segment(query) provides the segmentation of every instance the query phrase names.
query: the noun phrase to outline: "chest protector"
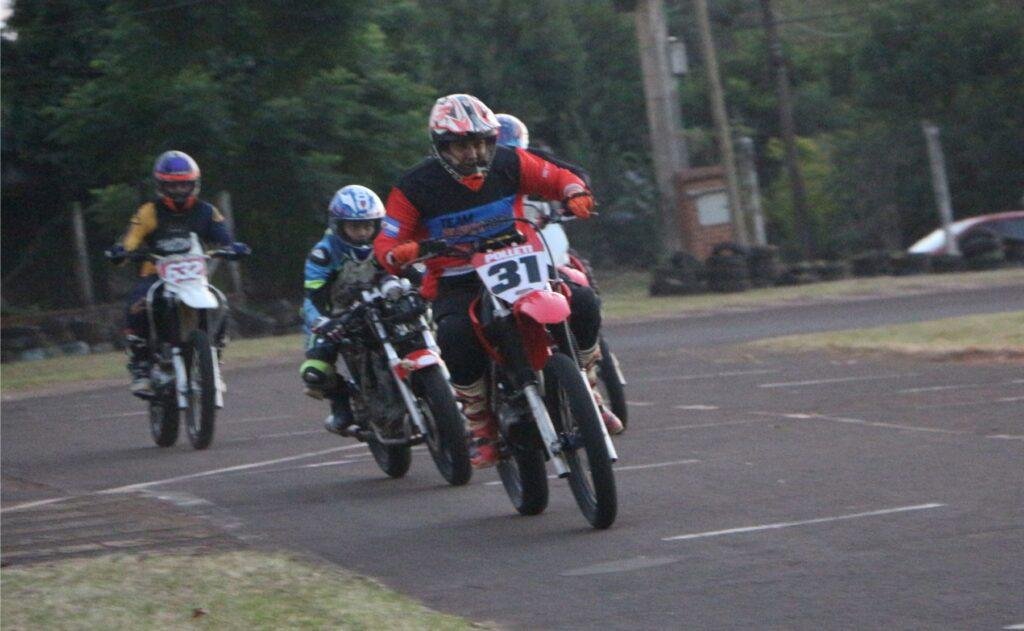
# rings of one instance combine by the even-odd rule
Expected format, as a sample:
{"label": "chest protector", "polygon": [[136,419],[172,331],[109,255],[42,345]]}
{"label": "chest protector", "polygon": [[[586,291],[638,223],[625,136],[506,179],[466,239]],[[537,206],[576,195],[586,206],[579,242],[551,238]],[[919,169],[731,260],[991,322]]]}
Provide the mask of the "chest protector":
{"label": "chest protector", "polygon": [[359,294],[353,292],[353,287],[370,283],[380,270],[371,254],[361,261],[352,256],[346,255],[331,285],[330,294],[331,316],[337,316],[354,302]]}

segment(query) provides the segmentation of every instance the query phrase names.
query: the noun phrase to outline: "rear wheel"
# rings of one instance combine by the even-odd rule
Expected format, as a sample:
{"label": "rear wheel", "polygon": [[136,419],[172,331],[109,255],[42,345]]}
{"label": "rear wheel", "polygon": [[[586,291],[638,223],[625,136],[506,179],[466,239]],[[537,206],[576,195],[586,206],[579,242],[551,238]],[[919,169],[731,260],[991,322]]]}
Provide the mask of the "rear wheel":
{"label": "rear wheel", "polygon": [[614,475],[600,420],[582,374],[574,361],[564,354],[556,353],[549,360],[544,370],[545,386],[544,398],[552,422],[562,438],[564,453],[570,472],[568,480],[578,506],[586,519],[594,528],[607,529],[615,520],[617,513],[617,496]]}
{"label": "rear wheel", "polygon": [[456,486],[465,484],[470,480],[472,473],[463,418],[456,403],[451,387],[438,366],[432,366],[413,373],[412,380],[414,390],[418,398],[426,404],[420,406],[429,429],[429,434],[426,438],[426,444],[440,473],[449,484]]}
{"label": "rear wheel", "polygon": [[386,445],[382,443],[375,437],[367,439],[367,444],[376,462],[383,472],[392,478],[402,478],[408,471],[411,464],[411,448],[408,444]]}
{"label": "rear wheel", "polygon": [[160,447],[170,447],[176,443],[179,432],[179,413],[173,392],[170,396],[159,396],[150,400],[149,405],[150,428],[152,437],[156,445]]}
{"label": "rear wheel", "polygon": [[622,422],[624,427],[628,427],[628,412],[624,388],[625,384],[616,358],[610,349],[603,336],[600,340],[600,347],[602,358],[598,365],[598,374],[604,397],[611,410]]}
{"label": "rear wheel", "polygon": [[186,366],[189,383],[188,401],[189,405],[186,411],[186,424],[187,434],[194,449],[206,449],[213,440],[216,411],[215,394],[216,386],[214,374],[213,354],[207,334],[203,331],[196,329],[190,336],[187,362]]}

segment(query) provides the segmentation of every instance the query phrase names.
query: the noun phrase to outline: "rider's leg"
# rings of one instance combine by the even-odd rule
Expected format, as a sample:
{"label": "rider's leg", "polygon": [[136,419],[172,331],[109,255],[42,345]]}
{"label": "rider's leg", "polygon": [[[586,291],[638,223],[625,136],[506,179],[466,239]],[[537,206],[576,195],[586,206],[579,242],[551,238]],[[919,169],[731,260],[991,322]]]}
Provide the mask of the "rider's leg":
{"label": "rider's leg", "polygon": [[131,377],[130,391],[135,395],[145,397],[153,394],[152,385],[150,378],[151,356],[149,345],[149,324],[146,309],[146,296],[149,289],[158,278],[154,275],[141,278],[132,289],[128,298],[125,321],[125,339],[129,360],[127,367]]}
{"label": "rider's leg", "polygon": [[570,283],[570,287],[572,291],[570,325],[579,346],[579,363],[586,373],[590,386],[593,391],[603,421],[609,433],[614,435],[624,431],[623,423],[604,403],[597,384],[597,367],[601,357],[599,342],[599,334],[601,323],[600,302],[598,297],[590,288]]}
{"label": "rider's leg", "polygon": [[305,394],[320,400],[327,398],[330,403],[331,413],[324,421],[326,430],[339,434],[349,433],[355,422],[350,403],[349,393],[347,388],[335,371],[334,364],[337,358],[337,347],[331,343],[317,343],[316,338],[311,336],[310,345],[306,352],[306,360],[300,367],[300,374],[305,386]]}
{"label": "rider's leg", "polygon": [[451,374],[451,382],[468,423],[471,463],[475,469],[491,466],[498,460],[498,453],[495,443],[498,434],[497,422],[490,408],[487,398],[488,387],[484,376],[487,363],[485,352],[477,339],[468,314],[469,305],[477,290],[468,288],[464,291],[444,292],[444,285],[433,307],[437,324],[437,340],[443,358]]}

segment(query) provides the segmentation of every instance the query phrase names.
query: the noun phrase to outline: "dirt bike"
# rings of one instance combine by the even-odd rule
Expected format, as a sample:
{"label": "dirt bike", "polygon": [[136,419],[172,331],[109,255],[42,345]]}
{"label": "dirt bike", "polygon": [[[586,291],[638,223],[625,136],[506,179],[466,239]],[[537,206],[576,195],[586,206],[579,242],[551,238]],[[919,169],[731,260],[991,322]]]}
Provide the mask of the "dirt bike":
{"label": "dirt bike", "polygon": [[[608,528],[617,515],[617,494],[612,464],[618,457],[600,416],[587,380],[577,362],[577,346],[568,324],[569,313],[568,286],[555,272],[556,266],[539,230],[525,237],[514,228],[513,219],[503,218],[497,222],[513,228],[495,236],[460,235],[453,244],[437,238],[421,242],[421,250],[426,256],[467,257],[482,281],[481,295],[471,304],[469,316],[488,357],[489,404],[499,424],[499,476],[516,511],[527,516],[541,513],[548,504],[547,460],[558,478],[567,478],[577,504],[587,521],[595,528]],[[528,219],[514,219],[534,226]]]}
{"label": "dirt bike", "polygon": [[[595,293],[600,293],[591,267],[587,261],[571,248],[566,234],[561,224],[576,218],[570,215],[542,215],[539,224],[543,226],[542,231],[551,251],[560,273],[573,282],[593,289]],[[613,412],[622,422],[624,427],[628,427],[628,409],[625,393],[626,379],[617,358],[602,333],[599,337],[601,358],[597,366],[597,374],[603,397]]]}
{"label": "dirt bike", "polygon": [[223,407],[224,382],[220,373],[218,345],[222,342],[228,306],[226,296],[208,281],[207,261],[211,258],[238,258],[237,254],[228,248],[204,252],[197,236],[191,232],[189,238],[181,238],[181,251],[163,254],[150,251],[127,252],[128,260],[154,262],[159,279],[148,289],[145,304],[149,327],[150,376],[153,392],[148,398],[151,436],[159,447],[170,447],[176,443],[179,432],[179,414],[184,413],[186,430],[191,445],[196,449],[206,449],[213,441],[216,411]]}
{"label": "dirt bike", "polygon": [[367,444],[377,464],[390,477],[399,478],[405,475],[411,465],[411,446],[425,442],[442,477],[451,485],[466,485],[472,474],[465,431],[465,422],[455,400],[448,373],[430,327],[428,305],[407,279],[384,275],[375,282],[357,286],[358,299],[337,318],[345,322],[346,337],[337,364],[339,373],[350,393],[353,413],[360,429],[351,435]]}

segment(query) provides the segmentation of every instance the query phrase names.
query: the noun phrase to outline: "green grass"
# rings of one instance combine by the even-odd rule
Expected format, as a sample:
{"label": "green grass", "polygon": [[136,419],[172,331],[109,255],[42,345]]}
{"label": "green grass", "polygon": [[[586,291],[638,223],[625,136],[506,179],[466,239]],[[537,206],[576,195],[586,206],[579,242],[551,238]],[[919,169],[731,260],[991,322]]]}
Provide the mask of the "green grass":
{"label": "green grass", "polygon": [[245,551],[194,556],[116,555],[7,568],[2,571],[2,602],[0,624],[4,629],[258,629],[337,629],[456,630],[481,628],[463,619],[435,612],[411,599],[387,589],[373,581],[325,564],[312,564],[283,555]]}
{"label": "green grass", "polygon": [[781,337],[749,343],[750,346],[777,350],[805,351],[809,350],[870,351],[929,356],[958,356],[987,355],[1014,358],[1024,358],[1024,311],[981,315],[936,320],[926,322],[834,332]]}
{"label": "green grass", "polygon": [[[16,392],[36,389],[51,385],[76,382],[99,382],[122,379],[127,383],[126,356],[122,351],[87,355],[59,357],[29,362],[8,363],[0,365],[0,387],[5,392]],[[235,340],[228,346],[225,356],[225,367],[229,369],[233,366],[251,364],[273,359],[292,357],[298,366],[303,356],[303,336],[299,334],[281,336]]]}

